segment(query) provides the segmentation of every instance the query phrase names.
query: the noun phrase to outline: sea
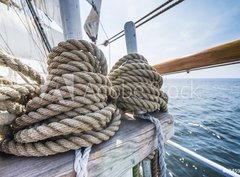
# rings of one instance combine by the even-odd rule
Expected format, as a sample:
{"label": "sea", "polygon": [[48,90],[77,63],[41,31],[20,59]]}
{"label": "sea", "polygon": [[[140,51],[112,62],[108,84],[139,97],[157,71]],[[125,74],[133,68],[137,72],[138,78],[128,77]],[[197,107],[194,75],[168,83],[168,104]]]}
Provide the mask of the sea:
{"label": "sea", "polygon": [[[240,174],[240,79],[165,79],[164,82],[163,89],[169,96],[169,111],[173,116],[175,120],[175,134],[171,140],[190,150],[227,168]],[[184,153],[169,145],[166,145],[166,162],[168,170],[168,176],[173,177],[221,177],[224,176],[203,165]]]}

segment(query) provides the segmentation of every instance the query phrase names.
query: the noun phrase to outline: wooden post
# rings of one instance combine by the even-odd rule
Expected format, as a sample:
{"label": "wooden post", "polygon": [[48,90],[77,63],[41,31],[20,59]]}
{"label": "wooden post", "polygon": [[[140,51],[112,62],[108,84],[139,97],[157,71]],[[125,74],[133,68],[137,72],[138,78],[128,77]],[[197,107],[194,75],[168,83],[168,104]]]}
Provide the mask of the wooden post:
{"label": "wooden post", "polygon": [[[128,22],[126,22],[124,26],[125,35],[125,39],[127,48],[127,52],[128,54],[133,53],[137,53],[137,48],[136,31],[134,22],[130,21]],[[134,169],[132,170],[131,171],[132,176],[133,176],[133,172],[136,167],[137,169],[138,165],[138,164],[132,168]]]}
{"label": "wooden post", "polygon": [[80,14],[80,4],[79,0],[61,0],[59,1],[61,14],[64,36],[65,40],[72,39],[82,39],[81,21]]}
{"label": "wooden post", "polygon": [[[126,23],[125,23],[124,27],[125,35],[126,44],[127,48],[127,52],[128,54],[133,53],[137,53],[137,43],[136,34],[136,30],[134,22],[130,21]],[[151,177],[151,163],[147,162],[150,160],[143,160],[142,166],[144,174],[144,177]],[[134,168],[139,168],[137,167],[139,164],[133,167]]]}
{"label": "wooden post", "polygon": [[[64,34],[64,38],[65,40],[74,39],[82,39],[81,17],[80,10],[80,0],[59,0],[60,10],[62,22],[63,30]],[[69,176],[76,176],[75,171],[75,169],[72,175]],[[79,149],[79,150],[75,150],[77,151],[81,150],[82,148]],[[79,163],[78,165],[80,165]]]}

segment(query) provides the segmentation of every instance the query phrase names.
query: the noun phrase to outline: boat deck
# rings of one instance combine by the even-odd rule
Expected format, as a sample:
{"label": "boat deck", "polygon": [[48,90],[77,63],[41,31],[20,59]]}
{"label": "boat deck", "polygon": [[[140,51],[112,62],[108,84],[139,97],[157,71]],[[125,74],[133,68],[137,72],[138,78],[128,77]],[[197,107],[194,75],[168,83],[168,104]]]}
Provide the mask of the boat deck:
{"label": "boat deck", "polygon": [[[144,120],[129,120],[123,119],[119,131],[109,140],[93,147],[90,156],[88,164],[88,172],[89,176],[116,177],[125,176],[125,173],[130,170],[152,152],[157,147],[157,141],[155,133],[155,128],[153,124]],[[1,176],[7,177],[12,176],[24,177],[27,176],[42,176],[40,177],[49,176],[76,176],[73,167],[75,155],[73,150],[69,152],[47,157],[18,157],[4,154],[0,154],[0,168]],[[162,113],[157,115],[161,123],[164,135],[167,140],[174,135],[173,119],[171,115],[167,113]]]}

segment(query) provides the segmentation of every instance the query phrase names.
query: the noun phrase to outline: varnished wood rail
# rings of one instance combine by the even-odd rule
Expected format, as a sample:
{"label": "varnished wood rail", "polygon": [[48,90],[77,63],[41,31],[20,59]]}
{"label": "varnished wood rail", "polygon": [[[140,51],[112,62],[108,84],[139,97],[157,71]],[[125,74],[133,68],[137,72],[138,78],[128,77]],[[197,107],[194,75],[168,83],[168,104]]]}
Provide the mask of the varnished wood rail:
{"label": "varnished wood rail", "polygon": [[158,64],[154,65],[154,66],[159,73],[163,75],[174,73],[183,72],[188,72],[194,70],[219,66],[230,64],[240,63],[240,40],[239,40],[217,46],[203,51],[196,54],[191,55],[179,58],[165,62]]}
{"label": "varnished wood rail", "polygon": [[[156,148],[157,144],[154,125],[144,120],[123,120],[119,130],[110,140],[99,145],[94,146],[91,152],[88,164],[88,177],[122,177],[134,166],[140,162]],[[76,176],[73,168],[74,158],[74,151],[47,157],[18,157],[4,154],[0,154],[0,176],[7,177],[26,177],[39,176],[43,177],[56,176]],[[174,134],[173,123],[173,119],[171,115],[166,113],[162,113],[154,116],[158,117],[161,123],[164,135],[167,141]]]}

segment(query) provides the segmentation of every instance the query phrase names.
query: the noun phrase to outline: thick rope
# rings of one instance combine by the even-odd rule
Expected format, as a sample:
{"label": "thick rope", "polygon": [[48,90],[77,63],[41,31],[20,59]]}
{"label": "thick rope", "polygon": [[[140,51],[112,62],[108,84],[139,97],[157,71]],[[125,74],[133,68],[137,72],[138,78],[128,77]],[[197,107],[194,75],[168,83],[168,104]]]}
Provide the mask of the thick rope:
{"label": "thick rope", "polygon": [[21,76],[22,77],[26,76],[33,80],[37,84],[18,84],[14,82],[9,80],[2,76],[0,76],[0,111],[4,111],[6,112],[0,113],[0,125],[7,125],[12,123],[12,122],[16,117],[16,115],[21,115],[25,113],[26,111],[25,106],[29,99],[31,99],[39,94],[40,92],[39,84],[43,81],[43,77],[36,71],[30,67],[24,64],[18,59],[17,58],[6,53],[2,50],[0,48],[0,66],[7,67],[8,67],[13,70],[18,72]]}
{"label": "thick rope", "polygon": [[[21,115],[25,113],[26,109],[25,108],[25,104],[29,101],[27,100],[31,99],[36,96],[40,93],[40,89],[38,83],[39,83],[44,80],[43,79],[39,73],[30,67],[24,64],[18,59],[0,50],[0,65],[6,67],[8,67],[13,70],[18,72],[21,76],[25,78],[25,76],[32,78],[35,83],[36,81],[36,84],[18,84],[2,76],[0,76],[0,129],[0,137],[1,135],[0,141],[5,138],[10,136],[10,128],[8,125],[12,124],[13,120],[18,116],[16,115]],[[9,131],[9,132],[3,130],[3,129],[6,130],[6,126]]]}
{"label": "thick rope", "polygon": [[[10,135],[6,136],[0,147],[1,151],[21,156],[44,156],[78,149],[82,147],[89,147],[107,140],[116,133],[119,127],[121,114],[118,108],[120,108],[125,112],[137,112],[142,111],[148,113],[155,111],[161,111],[166,112],[168,99],[167,95],[160,90],[163,82],[162,78],[143,56],[136,54],[130,54],[123,57],[115,64],[106,78],[107,68],[106,61],[104,55],[96,46],[85,41],[71,40],[59,43],[49,55],[48,64],[48,69],[49,75],[46,82],[41,88],[42,93],[38,96],[38,89],[31,88],[27,86],[22,87],[18,85],[16,86],[2,79],[3,86],[0,89],[0,109],[14,115],[22,115],[17,117],[11,125],[14,130],[14,138]],[[166,166],[164,162],[164,142],[161,133],[160,122],[149,114],[137,114],[135,117],[149,120],[155,124],[158,137],[158,147],[161,176],[166,176]],[[31,68],[23,67],[19,60],[12,58],[1,51],[0,60],[0,64],[9,67],[14,70],[25,74],[40,83],[40,80]],[[81,154],[79,149],[76,153],[76,164],[81,159],[83,160],[81,165],[75,168],[80,175],[80,169],[86,169],[86,163],[90,152]],[[86,170],[81,171],[85,174]],[[30,102],[26,103],[30,98]]]}
{"label": "thick rope", "polygon": [[[0,143],[2,138],[3,140],[0,146],[1,151],[21,156],[44,156],[64,152],[75,149],[76,157],[74,167],[78,177],[82,177],[87,176],[87,163],[92,145],[100,143],[109,139],[119,128],[121,115],[119,110],[114,103],[125,112],[140,112],[167,111],[168,96],[160,90],[163,81],[161,76],[150,66],[145,58],[138,54],[130,54],[123,57],[114,65],[107,78],[107,69],[106,60],[103,54],[96,46],[85,41],[70,40],[59,44],[49,55],[48,64],[48,69],[49,75],[46,82],[41,88],[41,94],[38,84],[42,83],[43,79],[37,72],[30,67],[21,63],[19,59],[0,51],[0,65],[8,67],[38,82],[34,85],[25,84],[19,85],[0,76],[0,111],[6,111],[0,113]],[[155,124],[158,138],[158,153],[155,153],[152,162],[152,170],[153,176],[166,177],[166,166],[164,160],[164,143],[159,120],[148,114],[136,114],[135,118],[147,119]],[[135,168],[136,174],[139,175],[139,168]],[[14,135],[12,135],[9,124],[13,129]],[[111,96],[115,101],[110,101]],[[160,175],[159,168],[162,170]],[[81,147],[89,147],[85,149]]]}
{"label": "thick rope", "polygon": [[10,125],[11,124],[14,119],[15,121],[16,115],[15,114],[11,114],[5,111],[6,112],[1,112],[0,115],[0,126],[3,125]]}
{"label": "thick rope", "polygon": [[86,148],[82,148],[80,149],[75,151],[75,156],[74,169],[76,172],[76,177],[86,177],[88,176],[87,169],[87,165],[91,149],[91,146]]}
{"label": "thick rope", "polygon": [[3,76],[0,75],[0,84],[3,85],[9,85],[16,84],[12,81],[11,81]]}
{"label": "thick rope", "polygon": [[155,153],[152,159],[151,160],[151,169],[152,177],[160,177],[161,175],[159,163],[159,155],[157,150],[153,152],[155,152]]}
{"label": "thick rope", "polygon": [[10,126],[6,125],[0,125],[0,142],[6,138],[11,135],[11,130]]}
{"label": "thick rope", "polygon": [[138,54],[129,54],[120,59],[113,67],[108,76],[111,81],[113,89],[118,93],[117,103],[118,107],[124,111],[128,111],[132,112],[137,111],[152,112],[156,110],[167,111],[167,105],[168,99],[166,94],[160,90],[162,83],[162,78],[156,71],[153,67],[149,65],[146,59],[142,56]]}
{"label": "thick rope", "polygon": [[16,71],[23,74],[39,84],[41,84],[43,82],[43,78],[39,73],[29,66],[25,64],[24,64],[17,58],[13,56],[8,54],[2,50],[0,48],[0,66],[8,67],[15,71]]}
{"label": "thick rope", "polygon": [[133,116],[136,118],[138,118],[151,121],[155,126],[156,128],[156,133],[157,137],[158,147],[157,146],[158,153],[155,153],[160,157],[158,158],[160,170],[161,173],[160,176],[162,177],[166,177],[166,170],[167,170],[165,161],[165,157],[164,138],[163,133],[161,128],[161,124],[159,120],[155,118],[151,115],[147,113],[143,114],[137,114]]}
{"label": "thick rope", "polygon": [[155,157],[156,151],[157,150],[155,150],[151,152],[145,159],[151,160]]}
{"label": "thick rope", "polygon": [[[167,106],[168,98],[166,94],[160,90],[163,81],[162,78],[156,71],[153,67],[149,65],[146,59],[142,56],[138,54],[129,54],[120,59],[113,67],[108,76],[111,81],[113,87],[118,94],[117,103],[118,107],[119,107],[125,111],[134,113],[139,112],[144,112],[148,113],[156,111],[160,111],[167,112]],[[159,163],[161,170],[161,177],[166,177],[166,167],[164,159],[165,154],[164,149],[164,143],[159,120],[156,119],[148,114],[138,114],[133,116],[136,118],[146,119],[155,124],[158,140],[158,149],[160,153],[159,158]]]}
{"label": "thick rope", "polygon": [[[31,99],[36,96],[40,93],[40,89],[38,85],[34,84],[32,85],[28,84],[24,84],[20,85],[16,84],[17,85],[1,85],[0,88],[0,110],[3,111],[7,111],[11,114],[21,115],[21,114],[25,113],[25,106],[29,99]],[[0,121],[1,123],[1,119],[0,117]]]}
{"label": "thick rope", "polygon": [[102,52],[96,46],[85,41],[70,40],[68,41],[59,43],[57,47],[53,48],[52,53],[49,54],[48,66],[49,75],[46,82],[41,89],[43,92],[38,97],[34,97],[26,106],[26,114],[16,118],[12,126],[16,131],[14,138],[6,139],[1,143],[1,150],[5,152],[21,156],[45,156],[90,146],[94,144],[98,144],[109,139],[118,130],[120,123],[120,113],[116,106],[109,100],[109,96],[116,94],[111,88],[111,84],[105,75],[107,72],[107,67],[105,58]]}

